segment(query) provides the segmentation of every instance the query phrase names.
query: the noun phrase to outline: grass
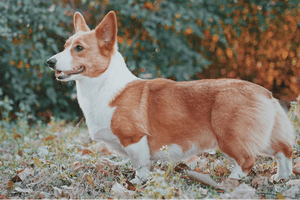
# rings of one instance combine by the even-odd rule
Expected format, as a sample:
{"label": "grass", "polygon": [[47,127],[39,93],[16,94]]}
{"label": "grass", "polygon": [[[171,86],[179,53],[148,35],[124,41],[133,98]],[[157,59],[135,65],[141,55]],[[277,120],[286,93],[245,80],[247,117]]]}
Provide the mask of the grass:
{"label": "grass", "polygon": [[[152,163],[150,180],[143,185],[134,185],[129,182],[134,178],[134,171],[130,161],[109,151],[102,142],[96,143],[91,141],[85,124],[78,128],[74,124],[56,120],[52,118],[51,122],[44,124],[40,122],[32,126],[28,126],[26,119],[19,119],[16,123],[4,121],[0,121],[0,198],[90,198],[94,199],[111,198],[210,198],[215,199],[228,197],[234,193],[235,189],[225,190],[215,189],[190,179],[180,167],[188,167],[184,164],[170,161]],[[284,198],[284,192],[292,188],[284,182],[261,184],[255,185],[253,179],[259,175],[266,176],[276,173],[276,163],[271,157],[258,157],[255,165],[248,177],[240,181],[239,184],[244,183],[248,186],[255,189],[255,198]],[[197,167],[193,170],[209,174],[213,180],[219,182],[227,178],[232,167],[228,159],[222,156],[222,152],[218,151],[214,154],[204,153],[200,158],[205,164]],[[300,121],[300,104],[294,103],[289,114],[299,139]],[[293,166],[300,155],[299,148],[295,148],[293,158]],[[285,197],[299,199],[300,190],[294,196],[285,195]],[[299,179],[300,177],[294,175],[292,179]],[[121,165],[114,165],[117,161]]]}

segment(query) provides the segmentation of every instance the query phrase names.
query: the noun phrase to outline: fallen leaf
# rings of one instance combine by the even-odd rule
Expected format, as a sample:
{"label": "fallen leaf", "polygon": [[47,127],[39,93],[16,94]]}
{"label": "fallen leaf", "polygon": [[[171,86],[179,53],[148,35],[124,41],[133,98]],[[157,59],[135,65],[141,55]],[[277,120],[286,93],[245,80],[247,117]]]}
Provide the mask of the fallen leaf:
{"label": "fallen leaf", "polygon": [[219,166],[221,167],[218,167],[217,171],[215,173],[216,176],[222,176],[227,173],[228,175],[230,172],[231,171],[224,166]]}
{"label": "fallen leaf", "polygon": [[14,182],[10,181],[9,181],[7,185],[8,187],[9,190],[14,184]]}
{"label": "fallen leaf", "polygon": [[195,156],[191,158],[189,158],[186,162],[186,164],[191,166],[192,169],[196,167],[198,164],[199,159],[200,161],[200,157],[199,156]]}
{"label": "fallen leaf", "polygon": [[82,155],[90,154],[94,153],[94,152],[88,149],[83,149],[82,151]]}
{"label": "fallen leaf", "polygon": [[64,185],[60,187],[67,190],[73,190],[75,188],[70,186]]}
{"label": "fallen leaf", "polygon": [[187,175],[194,180],[202,183],[206,185],[211,186],[214,188],[217,188],[217,183],[211,179],[210,175],[206,174],[199,173],[194,171],[187,171]]}
{"label": "fallen leaf", "polygon": [[13,189],[17,191],[17,192],[24,193],[29,193],[29,194],[33,192],[33,190],[29,188],[27,189],[23,189],[19,187],[17,187]]}
{"label": "fallen leaf", "polygon": [[54,196],[60,198],[58,197],[62,197],[62,189],[52,186],[52,187],[54,191]]}
{"label": "fallen leaf", "polygon": [[230,194],[230,198],[233,199],[251,199],[255,198],[255,194],[256,190],[253,188],[249,186],[244,183],[243,183],[238,187],[237,187],[233,190],[234,191],[228,194]]}
{"label": "fallen leaf", "polygon": [[49,136],[45,138],[44,137],[44,141],[47,141],[52,140],[56,138],[56,136]]}
{"label": "fallen leaf", "polygon": [[76,172],[77,171],[85,166],[79,162],[74,162],[74,164],[73,168]]}
{"label": "fallen leaf", "polygon": [[197,164],[200,170],[202,171],[207,168],[209,164],[209,160],[207,158],[203,158],[203,159],[198,160]]}
{"label": "fallen leaf", "polygon": [[189,166],[184,163],[180,162],[182,163],[180,163],[173,169],[177,172],[180,172],[184,170],[191,170]]}
{"label": "fallen leaf", "polygon": [[285,199],[285,198],[281,193],[277,193],[277,198],[280,199]]}
{"label": "fallen leaf", "polygon": [[50,147],[46,146],[42,146],[38,148],[38,153],[40,157],[41,155],[41,157],[45,156],[49,154],[49,150],[47,149]]}
{"label": "fallen leaf", "polygon": [[122,197],[120,198],[124,199],[133,199],[133,196],[135,192],[133,191],[128,190],[120,184],[118,183],[116,183],[112,186],[111,191],[112,189],[111,196],[109,197],[116,198]]}
{"label": "fallen leaf", "polygon": [[268,178],[263,176],[257,175],[257,176],[253,178],[252,182],[252,186],[255,187],[257,187],[263,185],[268,185]]}
{"label": "fallen leaf", "polygon": [[198,190],[201,194],[206,196],[208,194],[208,190],[210,189],[205,189],[200,187]]}
{"label": "fallen leaf", "polygon": [[124,185],[128,190],[135,191],[136,189],[136,188],[130,181],[126,180],[125,179],[125,184]]}
{"label": "fallen leaf", "polygon": [[220,182],[217,188],[222,189],[228,191],[229,191],[239,186],[239,181],[235,179],[230,178],[226,178],[228,179],[224,179],[221,183]]}
{"label": "fallen leaf", "polygon": [[37,167],[42,168],[42,161],[38,160],[40,159],[34,157],[34,159],[33,157],[34,163]]}
{"label": "fallen leaf", "polygon": [[293,168],[293,172],[295,175],[299,175],[300,173],[300,162],[299,162],[295,164]]}
{"label": "fallen leaf", "polygon": [[110,169],[114,169],[121,165],[123,165],[128,161],[119,162],[115,162],[110,160],[106,158],[101,157],[96,163],[95,165],[97,169],[98,172],[106,171],[105,168],[105,167],[109,167]]}
{"label": "fallen leaf", "polygon": [[21,135],[19,134],[15,134],[14,137],[14,139],[21,138]]}
{"label": "fallen leaf", "polygon": [[299,185],[294,185],[296,186],[293,186],[289,189],[282,193],[282,195],[283,195],[289,198],[295,198],[297,194],[298,193],[300,188]]}
{"label": "fallen leaf", "polygon": [[9,199],[7,196],[0,194],[0,199]]}
{"label": "fallen leaf", "polygon": [[29,176],[34,176],[34,169],[32,168],[25,168],[23,171],[18,174],[19,178],[23,181]]}
{"label": "fallen leaf", "polygon": [[293,179],[295,180],[290,180],[287,182],[286,183],[287,186],[299,185],[300,183],[300,179]]}
{"label": "fallen leaf", "polygon": [[[0,184],[0,189],[9,189],[15,184],[11,181],[5,180],[7,181],[2,181]],[[13,185],[8,185],[11,184]]]}
{"label": "fallen leaf", "polygon": [[11,182],[16,183],[17,182],[21,182],[22,181],[18,174],[14,176],[11,180]]}

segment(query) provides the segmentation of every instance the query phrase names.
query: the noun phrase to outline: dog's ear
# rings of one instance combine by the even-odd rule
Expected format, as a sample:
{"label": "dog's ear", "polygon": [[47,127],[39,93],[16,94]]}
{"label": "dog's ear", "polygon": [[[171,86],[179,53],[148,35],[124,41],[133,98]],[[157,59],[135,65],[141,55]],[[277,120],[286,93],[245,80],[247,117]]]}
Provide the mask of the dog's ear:
{"label": "dog's ear", "polygon": [[75,12],[74,17],[74,24],[75,32],[83,31],[85,32],[90,31],[90,30],[86,23],[84,18],[81,13],[77,12]]}
{"label": "dog's ear", "polygon": [[112,11],[110,11],[104,18],[100,24],[96,27],[95,32],[96,36],[98,40],[99,46],[100,47],[102,52],[111,53],[116,43],[117,33],[117,21],[115,13]]}

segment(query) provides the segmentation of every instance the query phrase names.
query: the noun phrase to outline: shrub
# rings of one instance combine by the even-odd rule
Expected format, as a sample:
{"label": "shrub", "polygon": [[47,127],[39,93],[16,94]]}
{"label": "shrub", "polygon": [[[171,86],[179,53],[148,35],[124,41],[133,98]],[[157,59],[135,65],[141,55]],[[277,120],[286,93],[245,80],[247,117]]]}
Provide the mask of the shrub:
{"label": "shrub", "polygon": [[62,49],[64,40],[67,38],[68,34],[62,26],[71,20],[65,13],[65,9],[47,0],[12,0],[10,1],[0,1],[0,8],[1,15],[0,26],[0,48],[1,52],[0,85],[0,110],[1,108],[0,118],[4,118],[8,117],[12,118],[26,114],[32,114],[36,116],[47,117],[53,114],[59,118],[70,119],[74,117],[78,112],[78,107],[72,95],[74,96],[74,89],[72,84],[58,84],[55,80],[51,71],[46,65],[45,60]]}

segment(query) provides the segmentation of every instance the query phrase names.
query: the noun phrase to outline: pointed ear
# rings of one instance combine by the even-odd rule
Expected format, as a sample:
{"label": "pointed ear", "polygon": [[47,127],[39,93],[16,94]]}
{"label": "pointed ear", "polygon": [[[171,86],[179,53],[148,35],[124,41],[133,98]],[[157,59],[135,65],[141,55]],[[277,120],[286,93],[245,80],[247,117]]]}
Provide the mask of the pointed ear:
{"label": "pointed ear", "polygon": [[108,52],[112,52],[113,49],[116,42],[117,36],[117,21],[115,13],[112,11],[110,11],[104,18],[100,24],[96,27],[95,32],[96,36],[98,40],[99,46],[102,50],[104,50]]}
{"label": "pointed ear", "polygon": [[83,31],[85,32],[90,31],[90,30],[86,23],[84,18],[81,13],[77,12],[75,12],[74,17],[74,24],[75,32]]}

